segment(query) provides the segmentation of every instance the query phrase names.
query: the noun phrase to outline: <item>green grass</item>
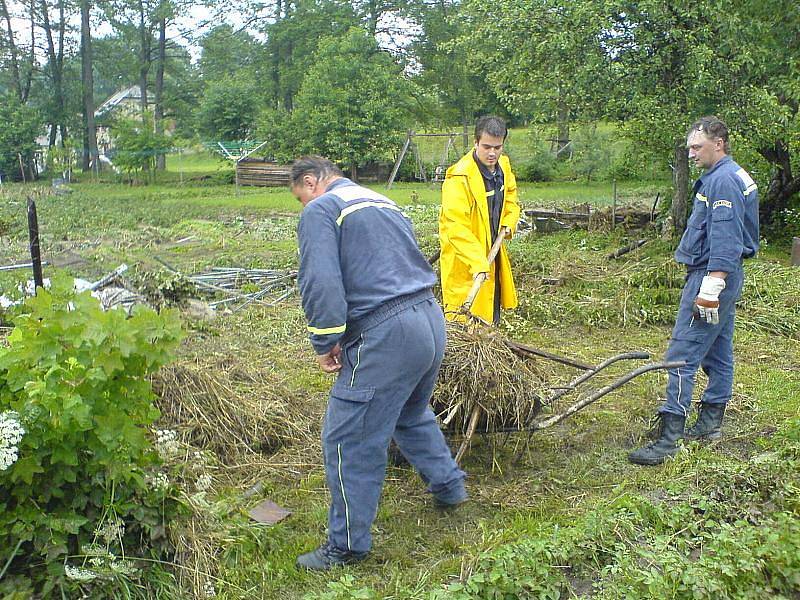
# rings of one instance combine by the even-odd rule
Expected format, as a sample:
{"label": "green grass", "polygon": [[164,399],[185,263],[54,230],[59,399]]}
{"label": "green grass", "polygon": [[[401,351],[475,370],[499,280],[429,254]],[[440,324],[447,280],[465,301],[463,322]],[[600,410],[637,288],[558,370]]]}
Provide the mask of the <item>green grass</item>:
{"label": "green grass", "polygon": [[[796,525],[800,512],[799,468],[800,362],[797,333],[783,326],[767,332],[753,316],[774,314],[784,325],[800,318],[791,307],[793,286],[776,263],[785,260],[786,248],[772,248],[749,266],[752,274],[736,335],[737,367],[735,391],[726,422],[726,438],[710,445],[691,444],[668,466],[650,469],[628,465],[625,454],[639,445],[665,386],[664,373],[644,375],[557,426],[533,435],[484,436],[477,440],[464,462],[472,501],[453,513],[435,511],[419,477],[407,468],[390,468],[374,532],[375,548],[367,562],[329,575],[297,572],[293,558],[323,540],[328,499],[318,447],[288,447],[263,461],[289,466],[258,469],[250,477],[263,482],[262,495],[293,511],[292,517],[273,527],[256,526],[244,513],[258,499],[242,497],[252,482],[216,490],[215,509],[222,517],[213,522],[219,562],[216,596],[224,599],[383,598],[387,599],[556,597],[635,598],[793,598],[800,590],[800,543]],[[159,269],[155,255],[187,273],[212,265],[294,268],[297,254],[294,228],[301,207],[285,189],[234,188],[202,180],[146,186],[81,183],[68,196],[39,195],[44,258],[74,253],[86,262],[66,269],[91,280],[123,262],[145,271]],[[656,240],[616,262],[604,256],[638,234],[619,229],[610,233],[576,231],[512,240],[510,247],[522,302],[520,309],[505,316],[501,334],[593,364],[621,351],[644,350],[658,360],[666,348],[681,273],[670,265],[671,244]],[[190,329],[180,359],[215,357],[248,365],[270,386],[301,403],[306,414],[321,420],[330,378],[319,372],[305,338],[304,321],[296,297],[275,308],[253,308]],[[24,198],[39,187],[5,185],[0,196],[2,263],[26,260]],[[526,206],[570,206],[584,201],[601,206],[611,198],[609,184],[522,184],[520,194]],[[407,208],[426,252],[435,248],[439,193],[429,186],[400,183],[388,194]],[[620,183],[619,198],[650,203],[662,183]],[[591,387],[603,386],[635,365],[622,363],[593,379]],[[0,275],[0,289],[9,290],[25,273]],[[561,286],[543,286],[541,277],[564,277]],[[569,381],[575,372],[565,367],[554,386]],[[162,597],[179,598],[179,592],[164,583]]]}

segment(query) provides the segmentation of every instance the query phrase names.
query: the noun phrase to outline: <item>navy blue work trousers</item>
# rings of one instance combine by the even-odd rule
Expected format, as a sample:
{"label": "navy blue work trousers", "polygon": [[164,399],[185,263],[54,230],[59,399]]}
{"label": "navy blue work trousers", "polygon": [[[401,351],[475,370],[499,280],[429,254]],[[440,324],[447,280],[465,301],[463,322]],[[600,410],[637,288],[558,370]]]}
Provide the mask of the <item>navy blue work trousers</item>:
{"label": "navy blue work trousers", "polygon": [[430,293],[426,292],[388,302],[352,328],[349,323],[341,354],[342,368],[330,393],[322,436],[327,485],[331,493],[328,538],[335,547],[356,552],[365,552],[371,548],[371,527],[376,515],[386,471],[388,446],[393,438],[400,450],[429,486],[429,491],[442,502],[455,503],[465,498],[464,473],[457,466],[429,404],[445,348],[445,323],[441,308]]}
{"label": "navy blue work trousers", "polygon": [[731,398],[734,368],[733,339],[736,301],[740,298],[743,282],[743,272],[741,268],[727,274],[725,288],[720,295],[719,324],[710,325],[695,312],[694,303],[703,279],[707,272],[703,270],[688,271],[683,289],[678,313],[665,359],[669,361],[686,361],[686,366],[669,370],[665,401],[659,411],[687,417],[689,413],[698,368],[702,368],[708,377],[708,383],[702,397],[702,402],[710,404],[726,404]]}

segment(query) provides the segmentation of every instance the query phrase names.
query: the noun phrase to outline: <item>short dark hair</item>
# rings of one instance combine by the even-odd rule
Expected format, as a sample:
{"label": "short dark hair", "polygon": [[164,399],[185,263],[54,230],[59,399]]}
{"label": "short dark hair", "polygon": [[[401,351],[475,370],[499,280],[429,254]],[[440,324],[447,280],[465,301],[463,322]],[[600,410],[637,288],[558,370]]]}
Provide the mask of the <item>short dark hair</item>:
{"label": "short dark hair", "polygon": [[723,147],[726,154],[730,152],[728,128],[724,122],[715,116],[704,116],[693,123],[687,133],[687,137],[696,131],[703,133],[708,139],[719,139],[723,140]]}
{"label": "short dark hair", "polygon": [[502,137],[504,141],[507,138],[508,132],[505,121],[499,117],[491,115],[485,115],[478,119],[475,126],[475,139],[476,141],[480,140],[481,136],[485,134],[497,137]]}
{"label": "short dark hair", "polygon": [[332,176],[343,176],[342,170],[326,157],[313,156],[304,156],[296,159],[292,164],[290,176],[290,182],[292,186],[297,185],[305,175],[309,174],[313,175],[319,179],[325,179]]}

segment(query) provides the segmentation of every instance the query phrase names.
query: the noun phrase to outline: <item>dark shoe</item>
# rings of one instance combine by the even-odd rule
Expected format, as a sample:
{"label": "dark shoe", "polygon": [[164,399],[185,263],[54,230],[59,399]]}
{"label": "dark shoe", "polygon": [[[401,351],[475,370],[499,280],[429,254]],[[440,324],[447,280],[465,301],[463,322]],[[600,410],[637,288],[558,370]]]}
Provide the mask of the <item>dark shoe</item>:
{"label": "dark shoe", "polygon": [[663,463],[667,458],[675,455],[678,451],[677,441],[683,437],[685,424],[685,417],[669,413],[660,413],[660,431],[658,439],[653,443],[630,453],[628,457],[629,461],[635,464],[652,466]]}
{"label": "dark shoe", "polygon": [[466,502],[469,498],[469,497],[465,489],[461,488],[455,492],[452,492],[444,496],[434,496],[433,500],[433,504],[436,509],[447,510],[453,509]]}
{"label": "dark shoe", "polygon": [[368,553],[366,552],[353,552],[337,548],[332,545],[327,541],[314,551],[299,556],[296,561],[296,566],[311,570],[317,570],[322,571],[331,569],[333,567],[346,565],[356,563],[365,559]]}
{"label": "dark shoe", "polygon": [[701,403],[697,419],[694,425],[686,431],[685,439],[690,440],[715,440],[722,437],[721,427],[726,406],[725,404],[713,404]]}

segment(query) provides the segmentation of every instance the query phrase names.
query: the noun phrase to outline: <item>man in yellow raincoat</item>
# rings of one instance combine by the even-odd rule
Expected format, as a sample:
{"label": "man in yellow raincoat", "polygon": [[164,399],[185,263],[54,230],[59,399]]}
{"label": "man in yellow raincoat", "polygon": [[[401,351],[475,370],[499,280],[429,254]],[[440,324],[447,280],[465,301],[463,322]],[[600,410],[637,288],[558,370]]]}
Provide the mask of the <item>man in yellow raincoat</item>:
{"label": "man in yellow raincoat", "polygon": [[515,308],[518,302],[507,251],[504,244],[494,262],[490,265],[487,259],[491,246],[501,228],[508,227],[507,237],[511,237],[516,229],[520,213],[516,182],[509,159],[501,153],[508,132],[504,120],[494,116],[485,116],[478,119],[475,129],[475,146],[447,171],[442,190],[442,203],[439,221],[441,256],[441,278],[445,316],[451,320],[458,319],[458,311],[466,299],[475,277],[482,273],[488,274],[471,308],[472,313],[490,323],[497,324],[500,318],[500,308]]}

